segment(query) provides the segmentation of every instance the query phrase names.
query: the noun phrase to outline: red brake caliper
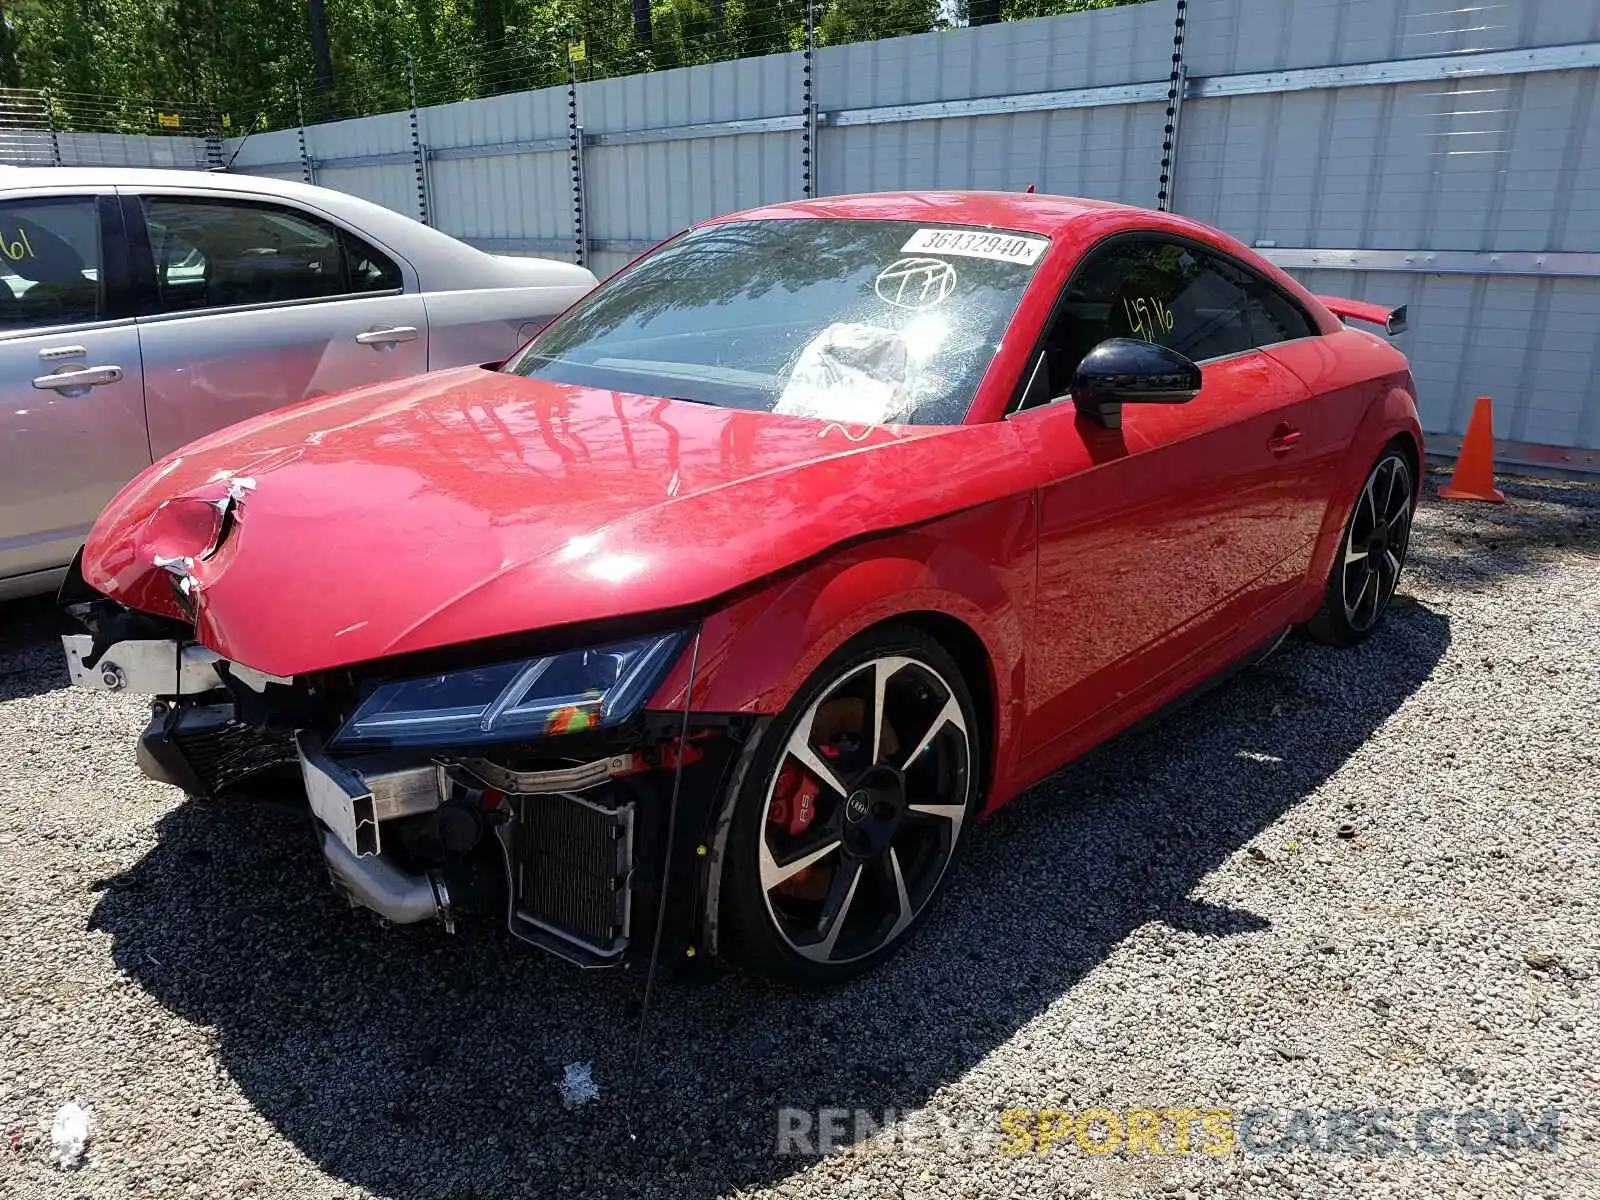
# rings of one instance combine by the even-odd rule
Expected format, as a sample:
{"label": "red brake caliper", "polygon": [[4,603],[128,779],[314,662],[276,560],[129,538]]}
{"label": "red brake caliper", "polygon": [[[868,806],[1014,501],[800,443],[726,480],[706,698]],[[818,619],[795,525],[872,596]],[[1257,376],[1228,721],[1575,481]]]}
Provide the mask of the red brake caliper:
{"label": "red brake caliper", "polygon": [[804,772],[792,764],[786,764],[780,772],[768,816],[769,824],[781,827],[789,837],[798,837],[807,831],[815,818],[815,802],[820,790],[819,785]]}
{"label": "red brake caliper", "polygon": [[[820,791],[820,785],[801,769],[792,764],[786,764],[780,772],[767,816],[768,825],[790,839],[806,833],[816,817],[816,800]],[[786,891],[803,893],[807,891],[805,883],[812,869],[808,867],[797,873],[781,885]]]}

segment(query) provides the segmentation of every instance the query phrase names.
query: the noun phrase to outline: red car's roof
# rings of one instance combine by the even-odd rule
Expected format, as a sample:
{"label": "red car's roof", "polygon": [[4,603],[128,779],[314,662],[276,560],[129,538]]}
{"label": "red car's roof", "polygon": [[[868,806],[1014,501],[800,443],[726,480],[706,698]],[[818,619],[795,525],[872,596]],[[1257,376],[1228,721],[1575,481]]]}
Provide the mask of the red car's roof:
{"label": "red car's roof", "polygon": [[1029,193],[971,191],[931,191],[927,192],[892,192],[839,196],[779,203],[719,217],[706,224],[748,219],[819,218],[901,220],[997,227],[1052,236],[1073,221],[1088,214],[1110,210],[1136,211],[1125,205],[1092,199]]}

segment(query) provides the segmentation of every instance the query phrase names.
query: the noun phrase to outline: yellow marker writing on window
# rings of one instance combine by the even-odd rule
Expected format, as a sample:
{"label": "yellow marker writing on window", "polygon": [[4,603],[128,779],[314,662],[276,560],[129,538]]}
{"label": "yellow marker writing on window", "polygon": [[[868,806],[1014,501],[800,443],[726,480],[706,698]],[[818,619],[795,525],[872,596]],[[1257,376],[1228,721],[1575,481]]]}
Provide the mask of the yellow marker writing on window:
{"label": "yellow marker writing on window", "polygon": [[1157,299],[1142,297],[1130,300],[1125,297],[1123,301],[1128,323],[1134,336],[1153,342],[1158,341],[1162,335],[1170,333],[1174,329],[1175,321],[1171,310]]}
{"label": "yellow marker writing on window", "polygon": [[0,238],[0,253],[9,261],[14,262],[34,258],[34,253],[25,230],[19,228],[15,239]]}

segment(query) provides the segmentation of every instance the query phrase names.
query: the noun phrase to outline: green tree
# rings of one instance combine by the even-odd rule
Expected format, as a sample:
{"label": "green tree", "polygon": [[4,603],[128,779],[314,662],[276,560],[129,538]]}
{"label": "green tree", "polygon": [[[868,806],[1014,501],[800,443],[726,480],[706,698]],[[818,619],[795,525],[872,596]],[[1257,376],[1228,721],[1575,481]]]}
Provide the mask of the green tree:
{"label": "green tree", "polygon": [[822,44],[835,45],[929,31],[935,27],[939,16],[939,0],[835,0],[826,7],[818,26]]}
{"label": "green tree", "polygon": [[970,25],[977,26],[997,23],[1002,20],[1017,20],[1119,6],[1134,3],[1150,2],[1150,0],[967,0],[967,18]]}
{"label": "green tree", "polygon": [[[225,116],[228,131],[291,125],[298,117],[297,98],[303,97],[305,119],[315,121],[403,109],[408,102],[405,63],[412,59],[420,102],[433,104],[560,84],[568,77],[568,42],[584,43],[583,79],[795,50],[804,45],[805,0],[306,0],[304,5],[277,0],[6,0],[0,3],[0,85],[51,89],[58,123],[67,128],[149,129],[158,113],[181,112],[184,131]],[[819,42],[826,45],[923,32],[951,23],[941,0],[814,0]],[[1138,1],[1134,0],[958,0],[954,18],[975,24]]]}
{"label": "green tree", "polygon": [[333,88],[333,68],[328,36],[327,18],[324,0],[308,0],[307,7],[311,48],[315,65],[314,79],[316,86],[329,90]]}
{"label": "green tree", "polygon": [[0,86],[16,88],[21,86],[21,77],[17,54],[17,41],[4,5],[0,3]]}

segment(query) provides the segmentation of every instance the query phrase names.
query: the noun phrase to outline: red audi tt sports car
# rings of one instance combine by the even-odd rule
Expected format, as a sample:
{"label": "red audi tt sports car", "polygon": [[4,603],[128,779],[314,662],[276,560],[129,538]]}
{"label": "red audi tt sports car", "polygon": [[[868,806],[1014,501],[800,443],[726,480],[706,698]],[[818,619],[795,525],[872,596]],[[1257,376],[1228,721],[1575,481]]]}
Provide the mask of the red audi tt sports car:
{"label": "red audi tt sports car", "polygon": [[120,494],[98,521],[62,599],[88,630],[64,640],[75,682],[156,696],[138,754],[147,773],[198,795],[304,790],[333,879],[352,900],[400,923],[487,911],[519,937],[583,965],[609,965],[659,942],[663,954],[719,953],[779,980],[826,984],[879,963],[917,930],[979,817],[1109,736],[1272,647],[1292,628],[1335,645],[1356,645],[1382,621],[1404,562],[1424,449],[1406,358],[1347,319],[1401,330],[1404,312],[1315,296],[1232,238],[1179,216],[1047,195],[917,192],[780,204],[710,221],[671,239],[587,295],[511,359],[314,399],[211,435],[158,462]]}

